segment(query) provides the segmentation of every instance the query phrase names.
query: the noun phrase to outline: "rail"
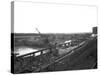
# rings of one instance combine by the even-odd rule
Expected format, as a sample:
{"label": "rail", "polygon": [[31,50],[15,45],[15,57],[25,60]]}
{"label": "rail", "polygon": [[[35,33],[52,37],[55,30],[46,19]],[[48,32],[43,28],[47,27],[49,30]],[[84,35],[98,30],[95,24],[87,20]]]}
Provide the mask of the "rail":
{"label": "rail", "polygon": [[[30,53],[23,55],[17,57],[15,56],[15,59],[14,59],[16,61],[17,60],[18,62],[20,62],[21,66],[18,67],[21,68],[21,66],[23,67],[24,66],[24,67],[27,67],[28,65],[32,65],[30,67],[36,67],[36,69],[31,69],[29,68],[29,70],[32,70],[32,72],[37,72],[37,71],[40,71],[43,70],[45,68],[51,65],[55,65],[58,62],[62,60],[68,55],[72,53],[72,50],[67,53],[66,55],[62,56],[61,57],[59,56],[57,57],[53,55],[53,49],[55,51],[57,46],[58,47],[59,45],[64,45],[64,44],[59,44],[59,45],[52,46],[48,48],[42,49],[35,52]],[[29,62],[26,60],[26,58],[24,59],[24,57],[27,57],[27,56],[30,57],[28,59],[31,60]],[[17,71],[17,73],[19,73],[22,72],[22,70],[24,71],[24,69]],[[39,56],[35,56],[36,53],[40,53]],[[32,66],[33,64],[31,64],[31,63],[35,63],[34,66]],[[36,60],[35,61],[33,61],[34,58],[36,58]],[[58,54],[55,52],[55,54]],[[54,57],[54,59],[51,58]],[[25,61],[25,64],[24,64],[24,61]],[[36,61],[37,63],[34,62]],[[47,55],[45,56],[45,55]],[[44,64],[46,64],[44,65]],[[55,59],[56,58],[56,59]],[[30,64],[29,63],[30,63]]]}

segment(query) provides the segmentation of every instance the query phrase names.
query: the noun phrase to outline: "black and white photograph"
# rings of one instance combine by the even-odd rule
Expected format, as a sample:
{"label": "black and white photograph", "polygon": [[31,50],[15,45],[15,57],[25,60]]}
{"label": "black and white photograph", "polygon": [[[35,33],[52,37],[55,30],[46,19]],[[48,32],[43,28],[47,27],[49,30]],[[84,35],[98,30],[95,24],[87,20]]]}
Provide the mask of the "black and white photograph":
{"label": "black and white photograph", "polygon": [[22,1],[12,1],[11,4],[11,73],[17,74],[32,73],[50,72],[63,71],[81,70],[90,69],[96,69],[98,68],[97,57],[97,51],[98,23],[98,9],[96,6],[90,5],[86,5],[70,4],[62,3],[44,2],[40,2]]}

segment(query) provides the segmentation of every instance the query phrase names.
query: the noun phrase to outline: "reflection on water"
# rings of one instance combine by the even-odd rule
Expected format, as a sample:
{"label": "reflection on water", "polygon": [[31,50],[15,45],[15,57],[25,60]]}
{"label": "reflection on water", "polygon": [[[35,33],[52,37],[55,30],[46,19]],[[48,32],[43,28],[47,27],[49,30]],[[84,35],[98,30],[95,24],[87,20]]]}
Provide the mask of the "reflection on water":
{"label": "reflection on water", "polygon": [[[16,56],[19,56],[30,53],[38,51],[38,49],[36,49],[25,47],[17,47],[19,48],[15,48],[14,53],[19,54]],[[36,56],[40,55],[40,52],[39,52],[34,55]]]}

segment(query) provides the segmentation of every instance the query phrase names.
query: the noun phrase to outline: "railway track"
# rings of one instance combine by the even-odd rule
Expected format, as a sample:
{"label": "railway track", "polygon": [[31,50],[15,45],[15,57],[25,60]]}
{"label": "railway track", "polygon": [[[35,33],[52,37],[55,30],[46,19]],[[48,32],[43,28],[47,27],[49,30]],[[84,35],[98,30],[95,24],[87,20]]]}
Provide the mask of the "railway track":
{"label": "railway track", "polygon": [[[53,71],[57,70],[54,68],[58,67],[56,65],[60,63],[58,62],[62,62],[59,64],[65,63],[66,61],[66,65],[70,65],[68,64],[71,62],[73,64],[72,62],[76,62],[80,60],[74,60],[76,59],[82,54],[84,53],[84,49],[86,49],[87,45],[89,48],[89,44],[95,39],[91,39],[93,40],[90,40],[79,45],[78,46],[78,47],[72,50],[71,50],[65,54],[63,55],[54,56],[52,53],[52,48],[51,47],[49,48],[44,49],[31,53],[26,54],[16,58],[17,62],[18,60],[23,66],[23,63],[21,62],[25,61],[23,62],[30,61],[25,64],[24,63],[24,67],[21,67],[20,65],[19,70],[16,70],[13,72],[18,73],[33,72],[39,72],[46,71],[48,68],[50,72],[52,68]],[[35,53],[37,53],[39,52],[42,54],[38,55],[40,56],[34,57]],[[47,51],[49,52],[44,54],[44,51],[47,50],[49,50]],[[25,57],[25,56],[30,56],[26,58]],[[31,63],[34,62],[33,64]],[[35,62],[35,66],[34,64]],[[70,66],[66,66],[68,67]]]}

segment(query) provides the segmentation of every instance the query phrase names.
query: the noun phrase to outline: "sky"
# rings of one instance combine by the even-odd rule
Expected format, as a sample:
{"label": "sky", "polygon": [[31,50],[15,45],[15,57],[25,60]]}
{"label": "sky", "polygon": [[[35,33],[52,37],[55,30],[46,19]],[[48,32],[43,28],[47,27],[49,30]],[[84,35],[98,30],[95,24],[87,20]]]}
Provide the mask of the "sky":
{"label": "sky", "polygon": [[51,3],[42,3],[26,2],[15,2],[14,5],[14,32],[17,33],[39,33],[36,30],[37,27],[38,29],[41,33],[75,33],[88,32],[92,32],[92,27],[97,26],[97,11],[96,7],[86,6],[82,5],[84,6],[74,5],[61,4]]}

